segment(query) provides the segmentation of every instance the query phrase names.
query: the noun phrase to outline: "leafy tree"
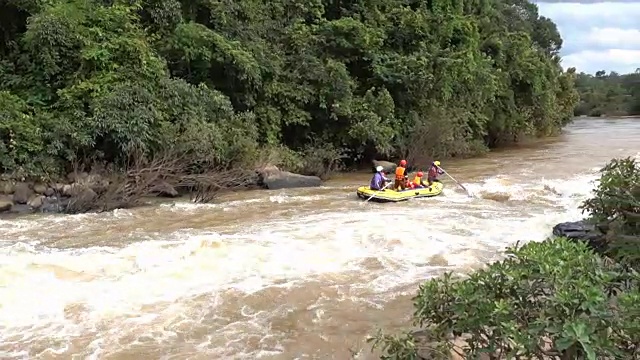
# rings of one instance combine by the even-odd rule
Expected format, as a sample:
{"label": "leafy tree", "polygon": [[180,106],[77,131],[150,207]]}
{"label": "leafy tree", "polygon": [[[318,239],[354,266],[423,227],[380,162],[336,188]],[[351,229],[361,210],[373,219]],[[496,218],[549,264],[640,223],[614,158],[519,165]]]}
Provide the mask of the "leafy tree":
{"label": "leafy tree", "polygon": [[580,95],[580,101],[577,105],[574,112],[576,116],[585,115],[593,116],[614,115],[636,115],[640,114],[640,68],[633,73],[621,75],[615,72],[611,72],[607,75],[604,70],[599,71],[594,75],[582,73],[578,74],[575,84],[576,88]]}
{"label": "leafy tree", "polygon": [[587,200],[582,204],[581,209],[588,214],[590,221],[596,224],[599,229],[606,233],[607,247],[606,254],[616,259],[640,269],[640,164],[630,157],[623,159],[614,159],[602,169],[598,187],[593,192],[593,197]]}
{"label": "leafy tree", "polygon": [[116,164],[127,158],[127,149],[134,147],[152,155],[171,145],[202,157],[200,166],[248,166],[261,148],[281,149],[283,159],[294,153],[303,172],[322,174],[340,162],[350,166],[377,156],[407,156],[414,162],[437,156],[466,156],[529,136],[544,136],[555,132],[569,121],[578,98],[573,85],[575,72],[561,70],[558,53],[563,42],[554,23],[538,14],[537,6],[525,0],[410,1],[396,0],[337,2],[323,0],[266,2],[260,1],[224,2],[169,0],[8,0],[0,3],[0,90],[7,105],[2,116],[13,120],[1,130],[0,162],[3,172],[35,177],[41,168],[65,170],[74,159],[89,157]]}

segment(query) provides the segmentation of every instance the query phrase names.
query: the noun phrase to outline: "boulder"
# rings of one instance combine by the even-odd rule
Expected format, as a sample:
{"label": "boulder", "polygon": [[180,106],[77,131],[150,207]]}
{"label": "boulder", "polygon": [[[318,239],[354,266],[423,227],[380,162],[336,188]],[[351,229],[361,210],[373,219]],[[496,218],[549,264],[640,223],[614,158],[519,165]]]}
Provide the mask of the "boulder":
{"label": "boulder", "polygon": [[12,208],[13,204],[13,202],[9,197],[5,196],[0,196],[0,212],[3,212],[8,211]]}
{"label": "boulder", "polygon": [[26,204],[33,193],[28,184],[23,182],[21,182],[16,184],[15,189],[13,200],[16,204]]}
{"label": "boulder", "polygon": [[55,194],[55,190],[52,188],[47,188],[44,193],[45,196],[49,197],[54,195]]}
{"label": "boulder", "polygon": [[593,224],[588,223],[585,219],[580,221],[559,223],[553,227],[553,235],[579,241],[586,242],[590,247],[599,252],[606,249],[606,242],[605,235]]}
{"label": "boulder", "polygon": [[265,169],[260,174],[260,183],[267,189],[271,189],[271,190],[292,188],[311,187],[315,187],[320,186],[322,182],[320,178],[316,176],[309,176],[292,173],[285,171],[270,169]]}
{"label": "boulder", "polygon": [[33,188],[34,192],[38,194],[44,194],[47,190],[47,186],[44,185],[40,183],[38,183],[33,186]]}
{"label": "boulder", "polygon": [[161,181],[156,182],[152,187],[150,191],[150,192],[158,195],[158,196],[171,198],[178,197],[179,193],[173,186],[166,182],[161,180]]}
{"label": "boulder", "polygon": [[374,160],[372,162],[372,166],[373,172],[377,172],[376,171],[377,166],[381,166],[383,167],[383,171],[387,173],[394,173],[397,166],[397,164],[388,161]]}
{"label": "boulder", "polygon": [[43,204],[43,202],[45,198],[43,195],[35,194],[37,195],[32,195],[27,203],[27,205],[28,205],[34,209],[39,209]]}
{"label": "boulder", "polygon": [[62,186],[62,188],[61,192],[63,196],[70,197],[77,195],[82,188],[83,190],[83,187],[76,183],[72,183],[74,184],[66,184]]}
{"label": "boulder", "polygon": [[76,194],[75,199],[77,201],[87,202],[91,202],[95,200],[98,196],[95,191],[94,192],[91,188],[85,187],[80,189],[79,189]]}
{"label": "boulder", "polygon": [[11,182],[9,181],[4,181],[0,182],[0,194],[13,194],[15,189],[15,185]]}

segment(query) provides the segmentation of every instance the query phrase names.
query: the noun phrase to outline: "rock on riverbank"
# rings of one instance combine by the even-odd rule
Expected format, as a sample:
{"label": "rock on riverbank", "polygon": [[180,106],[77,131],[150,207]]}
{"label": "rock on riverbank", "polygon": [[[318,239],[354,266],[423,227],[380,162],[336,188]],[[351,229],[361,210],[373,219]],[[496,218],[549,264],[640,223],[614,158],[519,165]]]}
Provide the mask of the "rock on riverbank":
{"label": "rock on riverbank", "polygon": [[[106,192],[110,185],[108,180],[99,175],[82,172],[67,174],[66,181],[46,184],[39,182],[18,182],[10,180],[0,181],[0,212],[20,214],[38,212],[61,212],[73,199],[91,200]],[[170,185],[158,180],[153,192],[160,196],[169,197],[179,196],[178,192]]]}
{"label": "rock on riverbank", "polygon": [[311,187],[316,187],[320,186],[322,182],[320,178],[316,176],[310,176],[297,174],[281,170],[274,166],[268,166],[258,170],[258,185],[265,189],[269,189],[271,190],[292,188]]}
{"label": "rock on riverbank", "polygon": [[553,227],[553,235],[587,243],[591,248],[597,251],[602,251],[605,249],[606,245],[605,235],[594,225],[589,223],[585,220],[568,222],[559,223]]}
{"label": "rock on riverbank", "polygon": [[[68,174],[65,182],[59,182],[48,184],[36,182],[19,182],[8,180],[0,180],[0,213],[14,213],[21,214],[37,212],[62,212],[72,200],[79,199],[91,201],[107,191],[110,185],[109,180],[99,175],[82,172]],[[274,166],[269,166],[256,171],[256,176],[251,180],[252,184],[248,184],[247,188],[280,189],[320,186],[322,182],[319,177],[301,175],[281,170]],[[180,196],[180,192],[172,185],[163,181],[157,181],[148,192],[156,196],[172,198]]]}

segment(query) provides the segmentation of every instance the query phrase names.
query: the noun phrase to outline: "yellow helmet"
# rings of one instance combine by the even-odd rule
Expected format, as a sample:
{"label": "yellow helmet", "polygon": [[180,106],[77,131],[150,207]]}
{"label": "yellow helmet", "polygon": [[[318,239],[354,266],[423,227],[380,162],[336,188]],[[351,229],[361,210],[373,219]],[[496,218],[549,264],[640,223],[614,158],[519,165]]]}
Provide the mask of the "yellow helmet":
{"label": "yellow helmet", "polygon": [[441,162],[440,164],[440,161],[434,161],[433,164],[437,166],[440,166]]}

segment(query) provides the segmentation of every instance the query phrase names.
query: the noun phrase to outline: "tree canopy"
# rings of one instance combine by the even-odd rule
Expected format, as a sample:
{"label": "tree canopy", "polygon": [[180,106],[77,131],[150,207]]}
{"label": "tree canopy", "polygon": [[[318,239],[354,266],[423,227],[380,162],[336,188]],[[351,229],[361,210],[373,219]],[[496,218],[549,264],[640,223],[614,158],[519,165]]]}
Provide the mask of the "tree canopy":
{"label": "tree canopy", "polygon": [[410,160],[432,156],[463,156],[525,137],[552,134],[569,121],[579,97],[574,88],[574,71],[563,72],[558,53],[563,42],[552,20],[539,16],[537,6],[525,0],[385,0],[365,1],[315,0],[233,1],[219,0],[4,0],[0,5],[0,156],[0,171],[28,176],[43,171],[62,171],[74,158],[89,157],[112,163],[123,160],[131,147],[151,153],[170,147],[195,155],[204,163],[222,165],[246,161],[256,156],[257,149],[272,148],[329,158],[339,153],[348,165],[377,156],[408,156]]}
{"label": "tree canopy", "polygon": [[595,116],[610,115],[615,116],[640,115],[640,67],[633,73],[622,75],[612,71],[608,74],[603,70],[597,72],[593,75],[582,73],[578,74],[576,80],[576,88],[580,95],[580,101],[576,107],[575,112],[576,116],[586,115],[591,116]]}

